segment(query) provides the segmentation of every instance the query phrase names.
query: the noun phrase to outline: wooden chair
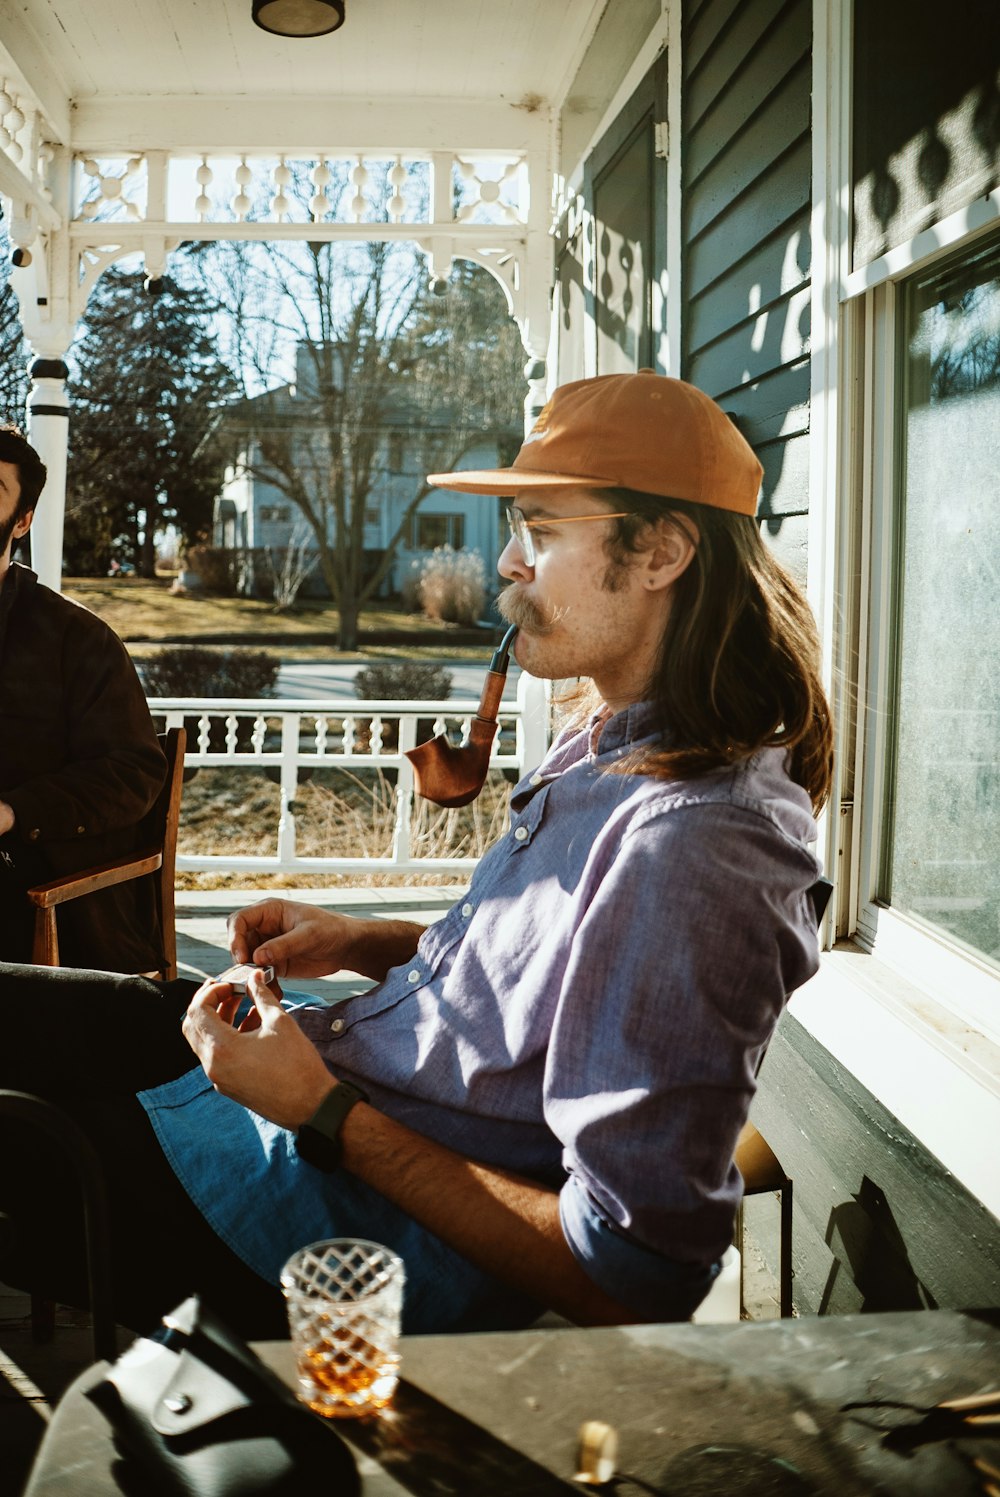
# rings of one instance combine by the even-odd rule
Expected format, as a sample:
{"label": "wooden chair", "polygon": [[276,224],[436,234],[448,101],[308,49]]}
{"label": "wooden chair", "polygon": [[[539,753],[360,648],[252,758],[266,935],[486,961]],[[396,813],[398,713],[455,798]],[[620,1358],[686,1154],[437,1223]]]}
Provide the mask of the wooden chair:
{"label": "wooden chair", "polygon": [[168,981],[177,977],[174,890],[176,853],[186,740],[185,728],[174,728],[158,736],[168,763],[167,776],[158,798],[141,823],[140,850],[117,860],[62,877],[26,891],[36,911],[32,962],[38,965],[59,966],[57,910],[60,905],[105,888],[153,874],[159,874],[154,884],[162,947],[160,966],[146,975]]}
{"label": "wooden chair", "polygon": [[[781,1318],[791,1318],[793,1313],[792,1288],[793,1273],[792,1252],[792,1222],[793,1182],[766,1140],[752,1122],[747,1122],[740,1135],[735,1152],[735,1162],[744,1182],[744,1197],[772,1193],[779,1194],[780,1212],[779,1260],[779,1297]],[[818,929],[834,886],[827,878],[821,878],[807,891]],[[741,1254],[741,1274],[740,1297],[743,1303],[742,1266],[743,1242],[743,1208],[741,1203],[737,1216],[737,1239]]]}

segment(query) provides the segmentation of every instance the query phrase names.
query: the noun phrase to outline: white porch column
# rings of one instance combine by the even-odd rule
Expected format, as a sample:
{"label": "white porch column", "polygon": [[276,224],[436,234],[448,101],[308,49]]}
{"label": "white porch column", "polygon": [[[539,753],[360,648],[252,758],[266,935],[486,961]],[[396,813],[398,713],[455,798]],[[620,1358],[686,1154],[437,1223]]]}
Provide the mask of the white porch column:
{"label": "white porch column", "polygon": [[48,470],[46,484],[39,501],[29,535],[32,567],[42,583],[56,591],[61,591],[63,538],[66,492],[69,402],[66,386],[68,370],[62,358],[36,358],[30,369],[32,383],[28,399],[28,436]]}

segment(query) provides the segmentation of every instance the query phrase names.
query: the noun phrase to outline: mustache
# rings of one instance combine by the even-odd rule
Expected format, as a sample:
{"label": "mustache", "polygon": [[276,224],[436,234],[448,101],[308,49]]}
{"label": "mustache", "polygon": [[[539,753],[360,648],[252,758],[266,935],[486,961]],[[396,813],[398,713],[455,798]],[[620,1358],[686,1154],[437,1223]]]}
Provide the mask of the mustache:
{"label": "mustache", "polygon": [[516,584],[509,584],[498,596],[496,605],[499,612],[507,622],[536,635],[543,635],[551,632],[555,620],[548,616],[531,600],[522,593]]}

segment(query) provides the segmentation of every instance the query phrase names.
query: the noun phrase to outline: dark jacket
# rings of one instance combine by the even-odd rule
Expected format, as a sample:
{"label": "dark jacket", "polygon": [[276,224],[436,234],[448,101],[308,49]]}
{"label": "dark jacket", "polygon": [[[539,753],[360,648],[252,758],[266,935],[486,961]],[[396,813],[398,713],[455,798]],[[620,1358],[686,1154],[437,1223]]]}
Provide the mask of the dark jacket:
{"label": "dark jacket", "polygon": [[[138,823],[154,802],[165,778],[166,766],[136,671],[120,639],[98,616],[45,587],[28,568],[14,564],[0,586],[0,797],[12,806],[17,822],[3,842],[30,872],[28,884],[87,868],[135,850],[139,845]],[[154,970],[162,961],[151,881],[145,878],[88,896],[59,909],[60,963],[129,972]]]}

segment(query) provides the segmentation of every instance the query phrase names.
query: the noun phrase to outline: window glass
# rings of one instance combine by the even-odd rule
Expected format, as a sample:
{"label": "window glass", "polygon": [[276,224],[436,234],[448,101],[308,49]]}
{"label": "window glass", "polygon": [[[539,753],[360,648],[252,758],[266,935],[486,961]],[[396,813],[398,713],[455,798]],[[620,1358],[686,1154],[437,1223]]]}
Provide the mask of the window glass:
{"label": "window glass", "polygon": [[464,547],[464,516],[460,514],[438,514],[417,512],[413,518],[411,538],[412,550],[432,550],[439,547],[449,546],[456,551]]}
{"label": "window glass", "polygon": [[897,703],[889,801],[890,835],[881,893],[894,907],[942,931],[1000,968],[1000,445],[1000,245],[994,244],[911,281],[904,292],[902,336],[901,476],[896,657]]}

